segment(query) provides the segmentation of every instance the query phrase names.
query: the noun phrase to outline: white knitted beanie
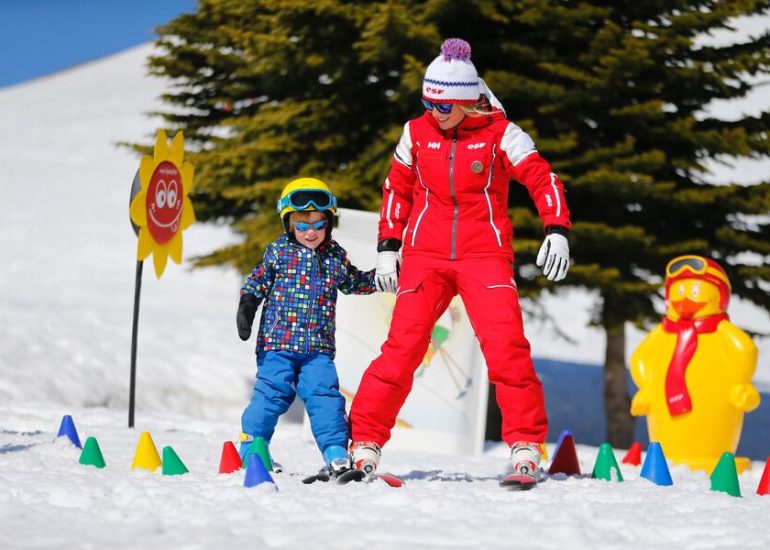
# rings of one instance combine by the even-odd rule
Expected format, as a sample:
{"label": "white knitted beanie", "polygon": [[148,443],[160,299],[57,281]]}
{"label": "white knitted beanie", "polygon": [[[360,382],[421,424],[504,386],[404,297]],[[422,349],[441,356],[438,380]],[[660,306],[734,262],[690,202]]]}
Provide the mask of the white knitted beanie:
{"label": "white knitted beanie", "polygon": [[441,54],[433,60],[427,68],[423,82],[423,98],[437,103],[450,103],[471,104],[477,102],[481,93],[480,82],[476,68],[470,60],[471,50],[470,45],[464,40],[457,38],[451,38],[444,41],[441,47]]}

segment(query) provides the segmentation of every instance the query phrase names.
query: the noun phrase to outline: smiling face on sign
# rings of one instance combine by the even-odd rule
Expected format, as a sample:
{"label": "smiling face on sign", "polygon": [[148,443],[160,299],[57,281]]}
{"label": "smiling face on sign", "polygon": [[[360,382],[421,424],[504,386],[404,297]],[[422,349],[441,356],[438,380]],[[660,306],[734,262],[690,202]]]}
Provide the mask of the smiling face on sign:
{"label": "smiling face on sign", "polygon": [[156,243],[163,244],[171,240],[178,230],[183,201],[183,192],[180,173],[174,164],[164,160],[157,167],[152,176],[146,193],[147,209],[147,226]]}

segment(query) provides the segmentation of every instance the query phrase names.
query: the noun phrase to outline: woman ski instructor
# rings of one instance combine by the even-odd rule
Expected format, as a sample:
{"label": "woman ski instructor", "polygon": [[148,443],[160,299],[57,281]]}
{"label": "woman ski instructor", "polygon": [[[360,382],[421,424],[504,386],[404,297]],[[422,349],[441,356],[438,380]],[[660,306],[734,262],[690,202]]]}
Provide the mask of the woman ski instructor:
{"label": "woman ski instructor", "polygon": [[[502,415],[502,438],[511,448],[511,460],[516,474],[535,475],[547,433],[547,418],[541,384],[535,373],[523,324],[513,272],[512,225],[507,213],[509,183],[512,178],[526,186],[544,224],[545,239],[535,261],[549,280],[558,281],[565,277],[569,266],[568,232],[571,223],[563,185],[546,160],[539,155],[531,138],[507,118],[501,105],[479,77],[467,42],[454,38],[443,42],[440,55],[427,67],[421,96],[427,112],[406,123],[383,188],[383,204],[380,212],[376,280],[379,289],[397,293],[390,329],[380,354],[365,371],[351,407],[351,457],[355,467],[373,476],[399,411],[412,388],[413,375],[427,349],[434,324],[456,294],[460,294],[484,356]],[[399,250],[404,258],[400,266]]]}

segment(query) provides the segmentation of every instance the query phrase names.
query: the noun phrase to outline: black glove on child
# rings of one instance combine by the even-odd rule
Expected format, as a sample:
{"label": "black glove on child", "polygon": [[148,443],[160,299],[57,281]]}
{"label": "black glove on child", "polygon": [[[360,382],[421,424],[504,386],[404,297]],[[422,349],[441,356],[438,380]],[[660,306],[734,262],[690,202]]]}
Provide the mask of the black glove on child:
{"label": "black glove on child", "polygon": [[241,295],[236,318],[237,329],[240,338],[244,341],[248,340],[251,334],[252,326],[257,309],[258,309],[259,301],[255,295],[251,294],[244,294]]}

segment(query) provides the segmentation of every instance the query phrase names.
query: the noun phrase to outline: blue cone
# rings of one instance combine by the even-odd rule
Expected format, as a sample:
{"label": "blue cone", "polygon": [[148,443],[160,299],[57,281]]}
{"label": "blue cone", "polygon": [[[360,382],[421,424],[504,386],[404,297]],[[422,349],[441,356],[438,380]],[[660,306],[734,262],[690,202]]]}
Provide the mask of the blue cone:
{"label": "blue cone", "polygon": [[78,448],[83,449],[73,420],[70,415],[65,415],[62,419],[57,437],[65,436]]}
{"label": "blue cone", "polygon": [[256,454],[250,454],[248,460],[248,464],[245,472],[244,483],[244,487],[250,488],[265,483],[272,483],[274,486],[274,481],[265,467],[260,457]]}
{"label": "blue cone", "polygon": [[562,444],[565,437],[568,436],[572,436],[571,430],[565,429],[560,434],[557,441],[555,448],[554,447],[553,457],[556,457]]}
{"label": "blue cone", "polygon": [[656,442],[650,442],[644,462],[641,471],[640,476],[647,479],[660,486],[669,486],[674,484],[660,443]]}

